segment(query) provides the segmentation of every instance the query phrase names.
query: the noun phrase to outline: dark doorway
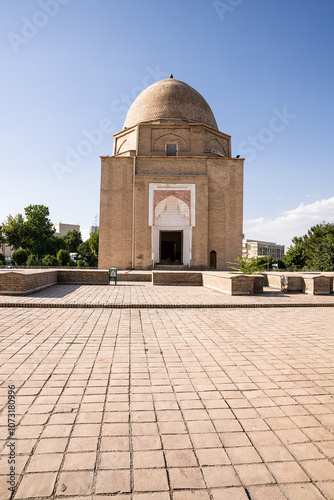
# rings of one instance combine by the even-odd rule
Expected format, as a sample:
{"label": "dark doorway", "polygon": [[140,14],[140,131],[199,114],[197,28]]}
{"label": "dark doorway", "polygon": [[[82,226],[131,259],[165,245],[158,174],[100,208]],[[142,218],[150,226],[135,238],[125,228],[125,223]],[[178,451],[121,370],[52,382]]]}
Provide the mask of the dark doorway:
{"label": "dark doorway", "polygon": [[160,231],[160,264],[182,264],[182,246],[183,242],[182,240],[183,232],[181,231]]}
{"label": "dark doorway", "polygon": [[217,257],[216,250],[215,252],[214,250],[210,252],[210,270],[216,270],[217,261]]}

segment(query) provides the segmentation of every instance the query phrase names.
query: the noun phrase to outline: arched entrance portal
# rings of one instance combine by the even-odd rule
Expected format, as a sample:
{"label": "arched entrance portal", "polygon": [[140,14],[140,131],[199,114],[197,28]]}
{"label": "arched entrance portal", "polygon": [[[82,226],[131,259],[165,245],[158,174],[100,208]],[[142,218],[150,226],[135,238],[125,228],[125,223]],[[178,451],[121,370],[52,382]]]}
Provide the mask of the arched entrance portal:
{"label": "arched entrance portal", "polygon": [[188,205],[183,201],[171,194],[156,205],[154,214],[155,218],[155,227],[161,228],[159,231],[159,264],[183,264],[183,229],[189,227],[189,219],[190,213]]}
{"label": "arched entrance portal", "polygon": [[152,228],[152,255],[153,267],[157,264],[170,265],[181,265],[190,266],[192,257],[192,226],[195,226],[195,185],[189,184],[150,184],[149,199],[149,224]]}

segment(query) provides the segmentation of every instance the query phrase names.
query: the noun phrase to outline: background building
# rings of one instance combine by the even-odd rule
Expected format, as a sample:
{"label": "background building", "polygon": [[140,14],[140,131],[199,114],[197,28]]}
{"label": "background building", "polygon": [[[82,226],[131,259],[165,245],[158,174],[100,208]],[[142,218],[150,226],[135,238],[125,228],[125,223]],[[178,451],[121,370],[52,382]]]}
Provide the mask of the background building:
{"label": "background building", "polygon": [[11,257],[11,255],[13,251],[12,247],[8,246],[6,243],[2,243],[0,246],[0,253],[6,258]]}
{"label": "background building", "polygon": [[213,114],[208,104],[198,92],[188,85],[175,79],[171,77],[157,82],[144,90],[137,98],[129,109],[122,131],[114,135],[114,147],[113,156],[102,157],[101,182],[99,268],[117,267],[121,269],[151,269],[159,265],[182,265],[194,269],[225,269],[242,251],[243,193],[243,159],[231,157],[231,137],[219,131]]}
{"label": "background building", "polygon": [[60,237],[64,236],[68,231],[72,231],[75,230],[79,232],[80,232],[80,225],[69,224],[61,223],[61,222],[58,224],[54,224],[54,228],[56,229],[55,236]]}
{"label": "background building", "polygon": [[275,243],[271,242],[260,241],[247,239],[243,239],[243,243],[242,256],[244,258],[248,258],[264,256],[268,255],[273,257],[273,259],[282,259],[284,255],[285,251],[284,245],[279,245]]}

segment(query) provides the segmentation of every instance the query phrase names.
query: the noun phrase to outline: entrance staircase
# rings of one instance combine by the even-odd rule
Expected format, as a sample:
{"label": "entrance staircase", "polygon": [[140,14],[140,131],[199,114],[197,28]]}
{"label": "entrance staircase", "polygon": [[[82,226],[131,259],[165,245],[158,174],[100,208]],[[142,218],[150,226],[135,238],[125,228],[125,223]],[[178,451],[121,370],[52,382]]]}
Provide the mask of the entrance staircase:
{"label": "entrance staircase", "polygon": [[166,271],[185,271],[189,270],[189,266],[185,265],[162,264],[156,264],[153,270]]}

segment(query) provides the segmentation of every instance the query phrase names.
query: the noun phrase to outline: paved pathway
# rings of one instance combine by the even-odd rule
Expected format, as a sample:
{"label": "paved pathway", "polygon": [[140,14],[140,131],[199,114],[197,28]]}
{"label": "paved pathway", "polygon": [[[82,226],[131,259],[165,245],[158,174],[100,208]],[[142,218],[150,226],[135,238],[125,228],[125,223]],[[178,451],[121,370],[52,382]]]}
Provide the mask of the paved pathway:
{"label": "paved pathway", "polygon": [[[120,500],[303,500],[334,499],[334,309],[330,307],[266,309],[191,309],[17,308],[0,308],[0,427],[0,499],[10,499],[7,480],[9,472],[7,430],[7,403],[8,385],[15,385],[16,413],[15,421],[16,485],[15,499]],[[130,284],[119,287],[54,287],[29,297],[11,300],[88,300],[96,289],[94,300],[113,300],[113,293],[136,296],[141,302],[149,285],[137,285],[137,292]],[[200,287],[150,287],[154,300],[207,300],[207,294],[221,301],[226,296]]]}
{"label": "paved pathway", "polygon": [[20,304],[67,305],[71,304],[82,305],[138,305],[154,307],[169,306],[227,306],[261,305],[266,304],[274,306],[289,305],[306,305],[325,304],[334,306],[334,294],[315,296],[301,293],[295,294],[284,293],[266,286],[265,293],[252,296],[232,296],[201,286],[154,286],[150,283],[121,282],[116,285],[56,285],[27,296],[10,296],[0,295],[0,304]]}

